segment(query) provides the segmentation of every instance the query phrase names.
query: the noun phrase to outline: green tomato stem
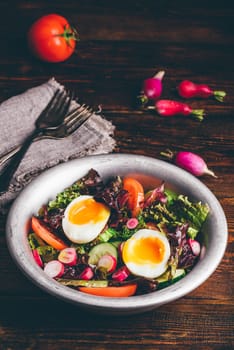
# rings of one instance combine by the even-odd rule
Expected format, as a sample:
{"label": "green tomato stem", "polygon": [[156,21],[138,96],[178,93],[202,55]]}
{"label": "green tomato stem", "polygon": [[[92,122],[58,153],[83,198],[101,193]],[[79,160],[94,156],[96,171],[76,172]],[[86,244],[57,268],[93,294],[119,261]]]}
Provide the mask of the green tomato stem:
{"label": "green tomato stem", "polygon": [[70,43],[71,40],[77,41],[76,42],[80,40],[79,37],[77,30],[73,27],[67,26],[65,24],[64,28],[64,32],[61,34],[56,35],[56,36],[63,37],[65,40],[68,46],[71,46]]}

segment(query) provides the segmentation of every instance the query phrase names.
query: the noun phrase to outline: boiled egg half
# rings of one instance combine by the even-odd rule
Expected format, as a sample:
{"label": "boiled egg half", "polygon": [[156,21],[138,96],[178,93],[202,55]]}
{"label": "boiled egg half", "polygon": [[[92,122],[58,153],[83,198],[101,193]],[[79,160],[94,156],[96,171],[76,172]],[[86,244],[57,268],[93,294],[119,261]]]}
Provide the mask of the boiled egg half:
{"label": "boiled egg half", "polygon": [[168,266],[168,260],[170,256],[170,245],[166,236],[162,233],[158,231],[150,229],[142,229],[133,234],[131,238],[126,241],[123,246],[122,257],[123,261],[131,273],[138,276],[149,278],[155,278],[159,276],[165,272]]}
{"label": "boiled egg half", "polygon": [[64,217],[62,221],[62,226],[65,234],[69,240],[75,243],[86,243],[90,242],[96,238],[105,226],[109,218],[110,214],[110,209],[102,203],[96,201],[92,196],[86,195],[82,195],[72,201],[67,207],[64,213]]}

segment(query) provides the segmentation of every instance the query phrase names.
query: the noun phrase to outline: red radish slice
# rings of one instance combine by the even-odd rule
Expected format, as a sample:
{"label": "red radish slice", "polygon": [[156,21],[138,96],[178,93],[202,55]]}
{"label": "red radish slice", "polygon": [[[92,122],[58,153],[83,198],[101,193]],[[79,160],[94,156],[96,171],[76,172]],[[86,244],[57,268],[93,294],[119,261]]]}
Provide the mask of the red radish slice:
{"label": "red radish slice", "polygon": [[120,256],[122,256],[123,246],[124,246],[124,242],[121,242],[118,247],[118,252]]}
{"label": "red radish slice", "polygon": [[57,260],[52,260],[46,264],[44,268],[44,272],[49,276],[53,278],[57,278],[62,276],[64,272],[64,265],[60,262]]}
{"label": "red radish slice", "polygon": [[100,269],[101,268],[105,269],[108,273],[112,273],[116,268],[117,264],[117,260],[114,256],[105,254],[107,255],[103,255],[99,260],[97,265]]}
{"label": "red radish slice", "polygon": [[194,255],[196,256],[200,256],[199,255],[201,251],[200,243],[198,241],[191,239],[189,239],[188,242]]}
{"label": "red radish slice", "polygon": [[58,256],[58,260],[64,264],[70,266],[72,266],[76,264],[77,262],[77,256],[76,249],[72,247],[68,248],[66,248],[60,251],[59,255]]}
{"label": "red radish slice", "polygon": [[133,229],[137,227],[138,223],[139,223],[137,218],[131,218],[127,221],[126,225],[128,229]]}
{"label": "red radish slice", "polygon": [[122,267],[117,270],[117,271],[112,274],[112,279],[116,281],[121,282],[128,278],[128,277],[130,274],[130,272],[126,266],[122,266]]}
{"label": "red radish slice", "polygon": [[86,267],[80,275],[79,278],[83,280],[88,280],[92,279],[94,275],[93,271],[91,267]]}
{"label": "red radish slice", "polygon": [[35,261],[39,267],[43,267],[43,265],[44,265],[42,260],[37,250],[38,249],[34,249],[33,251],[32,249],[32,253]]}
{"label": "red radish slice", "polygon": [[118,247],[118,255],[121,262],[123,262],[122,259],[122,254],[123,250],[124,242],[121,242]]}

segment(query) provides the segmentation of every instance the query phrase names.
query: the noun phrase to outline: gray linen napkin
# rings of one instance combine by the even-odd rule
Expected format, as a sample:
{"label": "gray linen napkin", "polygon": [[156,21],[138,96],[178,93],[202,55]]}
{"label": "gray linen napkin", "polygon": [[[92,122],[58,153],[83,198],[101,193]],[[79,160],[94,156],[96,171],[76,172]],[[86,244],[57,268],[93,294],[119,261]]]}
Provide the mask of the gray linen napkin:
{"label": "gray linen napkin", "polygon": [[[94,113],[89,120],[71,135],[63,139],[57,140],[52,140],[46,139],[35,142],[31,145],[14,176],[12,184],[9,191],[0,196],[0,212],[6,212],[13,199],[15,198],[22,188],[36,176],[44,170],[57,164],[68,160],[93,154],[102,154],[111,152],[114,148],[116,144],[113,136],[115,127],[101,115]],[[52,77],[50,80],[40,86],[34,87],[19,95],[10,98],[0,105],[0,156],[4,154],[19,144],[23,142],[25,138],[34,128],[35,121],[41,112],[45,107],[55,92],[58,88],[62,89],[65,88]]]}

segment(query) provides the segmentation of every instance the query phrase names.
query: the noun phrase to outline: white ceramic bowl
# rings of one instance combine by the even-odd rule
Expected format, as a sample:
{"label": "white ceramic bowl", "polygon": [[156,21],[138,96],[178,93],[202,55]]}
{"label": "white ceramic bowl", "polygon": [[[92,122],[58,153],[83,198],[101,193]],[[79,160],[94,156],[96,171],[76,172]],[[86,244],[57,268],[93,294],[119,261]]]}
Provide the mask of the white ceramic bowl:
{"label": "white ceramic bowl", "polygon": [[[27,186],[16,199],[12,206],[7,219],[7,241],[10,253],[19,267],[30,280],[42,289],[60,299],[99,313],[120,314],[133,314],[147,311],[173,301],[189,293],[206,281],[209,276],[215,271],[224,254],[227,242],[227,225],[224,213],[217,199],[207,187],[195,177],[173,165],[163,161],[139,155],[121,154],[92,156],[68,162],[54,167],[40,175]],[[150,188],[163,180],[179,192],[187,195],[191,198],[208,204],[210,208],[210,214],[205,226],[204,239],[206,245],[204,255],[189,274],[179,281],[167,288],[144,295],[125,298],[105,298],[82,293],[62,285],[48,277],[34,262],[27,239],[30,217],[38,212],[41,205],[54,197],[59,192],[87,173],[90,168],[97,170],[104,179],[116,175],[121,175],[131,174],[141,180],[145,186],[151,184]]]}

